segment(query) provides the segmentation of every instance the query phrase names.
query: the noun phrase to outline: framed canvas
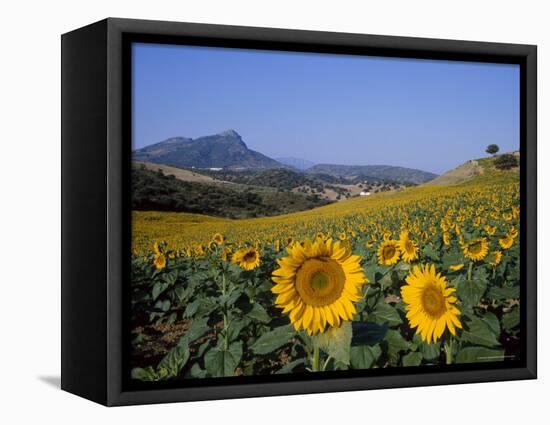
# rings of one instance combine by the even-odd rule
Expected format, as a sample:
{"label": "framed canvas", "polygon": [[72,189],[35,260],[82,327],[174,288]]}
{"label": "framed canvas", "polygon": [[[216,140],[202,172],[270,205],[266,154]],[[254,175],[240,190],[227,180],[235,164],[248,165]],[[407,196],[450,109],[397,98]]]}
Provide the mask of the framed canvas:
{"label": "framed canvas", "polygon": [[62,389],[106,405],[121,405],[525,379],[536,379],[536,46],[121,19],[110,18],[62,35]]}

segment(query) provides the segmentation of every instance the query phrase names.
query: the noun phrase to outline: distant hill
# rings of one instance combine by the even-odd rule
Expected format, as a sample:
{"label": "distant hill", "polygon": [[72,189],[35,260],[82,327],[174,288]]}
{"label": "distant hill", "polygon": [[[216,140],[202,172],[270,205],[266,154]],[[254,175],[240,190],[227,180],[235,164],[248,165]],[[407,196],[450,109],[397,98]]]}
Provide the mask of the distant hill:
{"label": "distant hill", "polygon": [[420,170],[402,167],[383,165],[363,165],[359,166],[328,164],[317,164],[307,170],[307,173],[322,173],[341,177],[360,176],[367,179],[374,179],[387,180],[402,183],[406,183],[419,184],[427,182],[437,177],[437,174],[432,173]]}
{"label": "distant hill", "polygon": [[294,168],[303,171],[308,169],[314,166],[315,164],[314,162],[300,158],[289,157],[286,157],[282,158],[275,158],[277,161],[283,164]]}
{"label": "distant hill", "polygon": [[232,129],[218,134],[194,139],[182,137],[176,137],[133,151],[133,160],[138,161],[163,164],[178,167],[241,169],[265,169],[283,167],[282,164],[258,152],[249,149],[237,132]]}
{"label": "distant hill", "polygon": [[273,188],[282,191],[289,191],[306,195],[318,196],[323,199],[334,201],[344,200],[358,195],[362,192],[369,194],[384,191],[397,190],[410,184],[404,184],[393,181],[378,179],[366,179],[355,176],[351,177],[340,177],[327,174],[302,172],[295,169],[278,168],[265,170],[242,170],[238,171],[226,170],[200,170],[200,173],[215,179],[222,183],[245,185],[251,187]]}

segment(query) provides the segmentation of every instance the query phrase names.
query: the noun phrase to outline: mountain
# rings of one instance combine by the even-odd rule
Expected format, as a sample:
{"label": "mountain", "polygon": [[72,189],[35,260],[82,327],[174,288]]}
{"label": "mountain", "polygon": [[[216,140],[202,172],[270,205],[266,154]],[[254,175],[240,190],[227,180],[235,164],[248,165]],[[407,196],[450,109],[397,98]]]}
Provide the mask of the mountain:
{"label": "mountain", "polygon": [[316,164],[313,162],[300,158],[289,157],[286,157],[282,158],[276,158],[274,159],[283,164],[294,168],[299,170],[304,171],[314,166]]}
{"label": "mountain", "polygon": [[365,178],[387,180],[403,183],[409,183],[418,184],[427,182],[437,177],[437,174],[415,169],[395,166],[381,165],[364,165],[360,166],[348,165],[324,164],[318,164],[306,170],[309,173],[322,173],[341,177],[348,176],[361,176]]}
{"label": "mountain", "polygon": [[237,132],[233,130],[228,130],[218,134],[202,137],[195,139],[180,137],[176,137],[133,151],[133,160],[169,165],[179,167],[214,168],[239,169],[263,169],[284,167],[282,164],[258,152],[249,149]]}

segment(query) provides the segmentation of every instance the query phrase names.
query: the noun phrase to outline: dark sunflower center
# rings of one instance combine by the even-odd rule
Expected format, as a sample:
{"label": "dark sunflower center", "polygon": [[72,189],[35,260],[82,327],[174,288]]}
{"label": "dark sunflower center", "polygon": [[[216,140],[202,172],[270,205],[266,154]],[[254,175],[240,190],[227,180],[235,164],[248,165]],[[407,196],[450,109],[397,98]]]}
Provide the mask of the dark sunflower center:
{"label": "dark sunflower center", "polygon": [[323,306],[331,304],[340,297],[344,288],[345,280],[345,274],[340,264],[334,260],[327,258],[313,258],[305,261],[296,274],[296,289],[304,303],[313,306]]}
{"label": "dark sunflower center", "polygon": [[396,250],[394,246],[393,245],[389,245],[384,247],[383,252],[384,258],[389,259],[393,258],[396,252]]}
{"label": "dark sunflower center", "polygon": [[430,316],[438,318],[445,312],[445,299],[442,293],[437,288],[433,287],[427,287],[424,291],[422,295],[422,302],[423,308]]}
{"label": "dark sunflower center", "polygon": [[480,241],[478,241],[470,244],[470,252],[474,254],[479,254],[481,251],[482,245]]}
{"label": "dark sunflower center", "polygon": [[407,252],[413,252],[414,250],[414,246],[411,240],[407,240],[405,244],[405,249],[406,247]]}
{"label": "dark sunflower center", "polygon": [[311,286],[314,291],[320,291],[326,288],[329,284],[329,277],[325,272],[321,271],[319,271],[313,275],[311,282]]}
{"label": "dark sunflower center", "polygon": [[252,262],[256,261],[256,253],[254,252],[248,252],[243,256],[243,260],[246,262]]}

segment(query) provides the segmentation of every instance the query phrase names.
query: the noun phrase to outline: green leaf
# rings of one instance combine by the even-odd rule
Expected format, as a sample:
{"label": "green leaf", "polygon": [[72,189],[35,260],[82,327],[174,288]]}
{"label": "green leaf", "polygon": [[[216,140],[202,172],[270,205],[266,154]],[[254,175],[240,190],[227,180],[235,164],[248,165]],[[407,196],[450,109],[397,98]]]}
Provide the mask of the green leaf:
{"label": "green leaf", "polygon": [[411,347],[411,343],[405,340],[399,331],[395,330],[388,330],[385,336],[384,341],[386,344],[388,356],[392,359],[396,360],[398,352],[409,350]]}
{"label": "green leaf", "polygon": [[155,303],[155,307],[162,311],[163,312],[167,312],[170,308],[170,304],[171,306],[170,300],[168,300],[160,301],[160,300]]}
{"label": "green leaf", "polygon": [[482,318],[489,327],[492,332],[498,337],[500,336],[500,324],[499,320],[495,314],[491,312],[486,312],[483,316]]}
{"label": "green leaf", "polygon": [[152,291],[152,295],[153,301],[156,301],[159,296],[167,287],[166,283],[162,282],[156,282],[153,287]]}
{"label": "green leaf", "polygon": [[172,286],[176,281],[178,276],[178,271],[176,270],[173,271],[164,275],[164,279],[166,283],[168,286]]}
{"label": "green leaf", "polygon": [[305,359],[301,358],[303,359],[298,359],[291,362],[287,364],[277,371],[276,370],[275,374],[284,374],[291,373],[295,367],[301,364],[305,364]]}
{"label": "green leaf", "polygon": [[135,379],[143,381],[154,381],[158,379],[157,374],[154,369],[150,366],[146,367],[148,368],[135,368],[131,370],[131,375],[132,379]]}
{"label": "green leaf", "polygon": [[234,305],[238,298],[243,294],[243,290],[233,290],[231,293],[225,296],[221,296],[220,299],[220,304],[223,308],[227,308],[227,309]]}
{"label": "green leaf", "polygon": [[366,267],[364,270],[366,276],[369,282],[374,284],[375,282],[376,284],[376,274],[378,270],[377,268],[373,266],[374,267]]}
{"label": "green leaf", "polygon": [[251,321],[247,318],[239,320],[232,320],[230,323],[228,333],[228,337],[230,341],[233,341],[238,339],[243,328],[247,326],[250,322]]}
{"label": "green leaf", "polygon": [[325,332],[312,337],[314,344],[316,344],[325,352],[336,361],[349,365],[350,361],[350,349],[352,337],[352,327],[350,322],[346,321],[341,324],[341,327],[331,327]]}
{"label": "green leaf", "polygon": [[386,322],[391,326],[398,325],[402,323],[402,319],[396,309],[391,305],[387,303],[382,299],[376,306],[374,310],[369,314],[368,318],[376,323],[382,324]]}
{"label": "green leaf", "polygon": [[388,330],[388,325],[389,324],[385,323],[381,325],[373,322],[352,322],[352,346],[357,345],[375,345],[383,340]]}
{"label": "green leaf", "polygon": [[463,258],[462,254],[461,254],[457,252],[453,252],[451,253],[445,253],[443,256],[442,261],[442,265],[444,269],[448,270],[451,265],[456,265],[464,262]]}
{"label": "green leaf", "polygon": [[216,377],[231,376],[235,375],[235,370],[239,364],[240,361],[243,354],[243,349],[242,342],[238,341],[231,344],[227,350],[217,347],[210,350],[204,357],[204,365],[206,366],[206,370],[212,375]]}
{"label": "green leaf", "polygon": [[514,329],[519,325],[520,321],[520,312],[518,307],[514,307],[510,312],[504,314],[502,318],[502,324],[503,328],[507,331],[510,331]]}
{"label": "green leaf", "polygon": [[391,272],[387,272],[379,281],[379,285],[380,284],[383,290],[384,290],[392,286],[393,282],[392,274]]}
{"label": "green leaf", "polygon": [[201,317],[205,316],[209,314],[215,309],[216,309],[217,305],[210,300],[211,299],[204,298],[200,301],[199,305],[194,314],[197,317]]}
{"label": "green leaf", "polygon": [[205,334],[210,328],[207,323],[209,319],[205,318],[197,319],[193,320],[191,326],[184,335],[180,339],[178,345],[184,346],[189,344]]}
{"label": "green leaf", "polygon": [[252,351],[256,354],[268,354],[286,344],[297,334],[294,329],[291,325],[287,325],[276,328],[269,332],[265,333],[257,339],[255,343],[250,347]]}
{"label": "green leaf", "polygon": [[200,305],[201,301],[200,300],[196,300],[189,304],[188,304],[184,312],[184,317],[193,317],[197,311]]}
{"label": "green leaf", "polygon": [[461,334],[461,340],[465,342],[470,342],[477,345],[482,345],[491,347],[500,345],[499,344],[497,337],[487,322],[477,317],[470,317],[470,321],[464,321],[464,327]]}
{"label": "green leaf", "polygon": [[251,310],[246,314],[247,317],[257,321],[261,323],[268,323],[271,319],[267,312],[266,311],[263,306],[257,303],[254,303]]}
{"label": "green leaf", "polygon": [[441,342],[433,342],[429,344],[423,341],[419,334],[415,334],[413,338],[413,342],[418,345],[418,350],[422,355],[425,360],[429,362],[432,362],[439,358],[441,351]]}
{"label": "green leaf", "polygon": [[439,251],[435,250],[431,245],[426,245],[422,250],[425,255],[430,259],[434,261],[439,262],[440,260],[440,255]]}
{"label": "green leaf", "polygon": [[519,299],[520,295],[520,286],[514,286],[512,287],[494,287],[490,288],[488,295],[490,299],[491,298],[496,300]]}
{"label": "green leaf", "polygon": [[403,366],[407,367],[408,366],[417,366],[421,364],[423,357],[422,353],[416,352],[411,352],[404,356],[403,356],[402,360]]}
{"label": "green leaf", "polygon": [[180,371],[187,362],[190,356],[190,352],[188,346],[181,346],[179,345],[174,348],[159,362],[158,367],[159,369],[163,368],[166,369],[169,375],[174,377],[178,375]]}
{"label": "green leaf", "polygon": [[194,363],[189,372],[190,376],[194,378],[205,378],[206,376],[206,371],[202,369],[201,368],[198,363]]}
{"label": "green leaf", "polygon": [[486,284],[481,280],[461,280],[457,283],[457,294],[461,301],[470,306],[474,306],[478,304],[483,296],[486,290]]}
{"label": "green leaf", "polygon": [[189,294],[188,290],[180,286],[179,286],[174,289],[174,293],[175,293],[180,303],[184,302]]}
{"label": "green leaf", "polygon": [[370,346],[364,345],[360,346],[351,347],[350,357],[351,365],[353,369],[368,369],[373,366],[380,356],[382,351],[379,345]]}
{"label": "green leaf", "polygon": [[456,356],[455,363],[468,363],[487,362],[502,361],[504,358],[504,350],[495,349],[491,349],[483,347],[466,347],[459,351]]}

